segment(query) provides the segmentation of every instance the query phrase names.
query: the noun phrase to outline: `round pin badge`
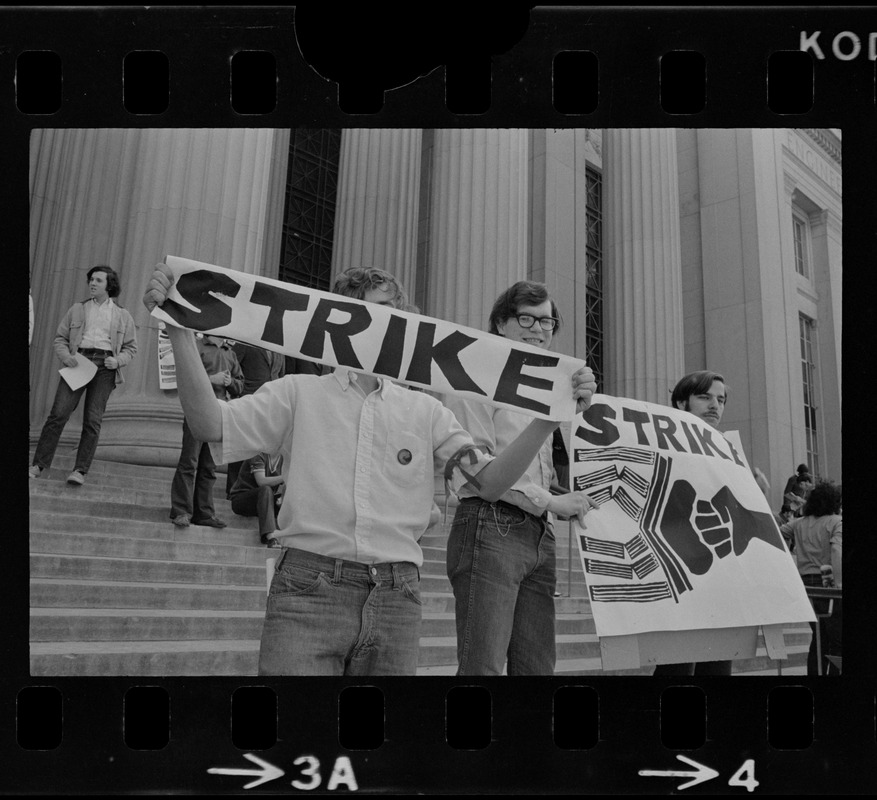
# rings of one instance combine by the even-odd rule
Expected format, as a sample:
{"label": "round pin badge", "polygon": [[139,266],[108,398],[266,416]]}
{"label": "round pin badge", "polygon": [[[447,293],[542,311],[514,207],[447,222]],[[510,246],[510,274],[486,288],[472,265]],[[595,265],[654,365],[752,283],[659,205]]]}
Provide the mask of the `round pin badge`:
{"label": "round pin badge", "polygon": [[398,452],[397,456],[397,460],[403,465],[407,465],[411,463],[413,457],[411,451],[407,449],[403,449]]}

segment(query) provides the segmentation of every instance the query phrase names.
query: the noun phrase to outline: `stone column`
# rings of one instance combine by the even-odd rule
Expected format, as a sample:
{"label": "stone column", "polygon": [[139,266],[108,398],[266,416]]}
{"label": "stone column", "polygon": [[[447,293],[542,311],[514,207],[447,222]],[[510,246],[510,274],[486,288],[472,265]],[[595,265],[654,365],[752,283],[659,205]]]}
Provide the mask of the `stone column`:
{"label": "stone column", "polygon": [[606,393],[664,404],[668,402],[670,389],[684,373],[683,320],[677,165],[675,133],[672,129],[606,129],[603,137],[605,270],[607,291]]}
{"label": "stone column", "polygon": [[[37,320],[31,354],[31,439],[35,441],[51,405],[58,376],[51,344],[59,319],[70,305],[87,296],[85,274],[93,264],[107,263],[119,272],[123,291],[117,301],[131,313],[137,326],[138,354],[125,371],[125,383],[112,394],[104,419],[97,458],[147,464],[174,464],[178,455],[182,413],[175,393],[159,390],[157,358],[157,323],[146,311],[140,300],[154,264],[168,253],[252,273],[263,272],[269,197],[273,197],[272,169],[285,169],[284,132],[267,129],[183,130],[141,129],[36,131],[31,143],[32,283]],[[78,443],[81,408],[68,424],[58,450]]]}
{"label": "stone column", "polygon": [[418,129],[345,129],[342,134],[332,260],[333,276],[352,266],[372,266],[387,270],[401,280],[411,301],[414,296],[422,131]]}
{"label": "stone column", "polygon": [[498,294],[515,282],[527,278],[528,234],[528,130],[439,129],[435,134],[430,206],[428,314],[479,329],[486,329],[490,310]]}

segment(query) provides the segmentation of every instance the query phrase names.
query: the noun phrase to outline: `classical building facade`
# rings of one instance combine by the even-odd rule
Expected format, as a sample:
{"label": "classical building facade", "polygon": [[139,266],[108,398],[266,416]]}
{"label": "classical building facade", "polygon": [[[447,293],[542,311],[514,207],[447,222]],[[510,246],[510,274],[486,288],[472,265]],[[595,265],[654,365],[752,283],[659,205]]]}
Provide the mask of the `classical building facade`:
{"label": "classical building facade", "polygon": [[[673,383],[686,372],[707,367],[723,373],[731,390],[723,427],[739,431],[750,462],[768,474],[775,508],[786,477],[804,460],[818,474],[841,481],[841,139],[837,131],[820,129],[355,129],[333,130],[215,129],[35,130],[31,142],[31,282],[36,318],[30,363],[30,437],[34,442],[51,404],[58,375],[51,345],[57,323],[68,306],[86,296],[85,272],[98,262],[112,265],[122,276],[121,300],[137,323],[140,351],[108,407],[97,457],[146,464],[175,464],[179,446],[181,411],[175,393],[159,389],[156,324],[139,301],[154,263],[171,254],[325,289],[336,272],[351,265],[379,265],[400,276],[421,313],[484,329],[492,300],[511,283],[524,277],[546,282],[557,299],[564,322],[555,349],[589,360],[604,392],[667,404]],[[74,416],[60,448],[79,439]]]}

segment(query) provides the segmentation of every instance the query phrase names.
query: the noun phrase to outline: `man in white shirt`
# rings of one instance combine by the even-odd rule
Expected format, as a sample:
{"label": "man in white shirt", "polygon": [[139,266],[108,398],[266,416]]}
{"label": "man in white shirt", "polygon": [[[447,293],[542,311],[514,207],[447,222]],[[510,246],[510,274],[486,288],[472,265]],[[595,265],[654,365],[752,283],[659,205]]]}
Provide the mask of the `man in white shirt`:
{"label": "man in white shirt", "polygon": [[130,362],[137,350],[135,325],[129,312],[115,302],[121,290],[117,273],[109,266],[99,265],[90,269],[87,274],[90,297],[70,308],[59,325],[54,342],[55,353],[64,367],[75,367],[77,353],[92,361],[97,367],[96,373],[85,386],[73,390],[62,377],[59,381],[53,406],[42,430],[29,473],[29,478],[37,478],[50,467],[63,429],[84,393],[85,397],[82,430],[74,469],[67,478],[68,484],[83,485],[97,447],[103,415],[110,395],[116,385],[124,381],[122,368]]}
{"label": "man in white shirt", "polygon": [[[265,384],[256,393],[224,404],[216,400],[200,364],[191,331],[170,327],[168,331],[174,348],[179,395],[187,419],[200,440],[213,442],[220,461],[244,460],[264,451],[282,454],[285,491],[275,535],[283,547],[269,593],[259,659],[259,674],[310,675],[412,675],[416,672],[421,620],[419,570],[424,558],[418,541],[429,523],[434,504],[434,473],[461,451],[472,451],[466,465],[486,497],[497,497],[515,481],[558,423],[535,419],[500,458],[490,459],[475,449],[470,436],[443,405],[428,393],[411,391],[387,379],[340,368],[327,375],[291,375]],[[335,293],[401,309],[408,301],[393,276],[379,269],[357,268],[345,271],[335,283]],[[159,264],[143,299],[148,309],[163,303],[174,278],[165,265]],[[583,368],[572,377],[572,395],[586,408],[596,387],[591,371]],[[471,479],[455,474],[459,485]]]}

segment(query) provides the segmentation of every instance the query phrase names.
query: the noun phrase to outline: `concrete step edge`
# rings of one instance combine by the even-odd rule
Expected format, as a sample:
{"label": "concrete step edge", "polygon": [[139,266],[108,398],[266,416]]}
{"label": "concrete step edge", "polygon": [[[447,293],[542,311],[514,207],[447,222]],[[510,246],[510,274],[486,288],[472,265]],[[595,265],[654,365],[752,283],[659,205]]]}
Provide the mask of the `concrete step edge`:
{"label": "concrete step edge", "polygon": [[140,641],[75,641],[53,642],[30,642],[30,657],[45,655],[73,655],[78,654],[87,655],[151,653],[175,653],[225,651],[259,651],[260,640],[224,640],[206,639],[204,640],[162,640]]}
{"label": "concrete step edge", "polygon": [[219,619],[235,618],[260,619],[264,618],[264,610],[210,610],[172,609],[94,608],[53,607],[51,608],[30,608],[30,614],[31,618],[58,617],[79,617],[148,618]]}
{"label": "concrete step edge", "polygon": [[111,588],[115,590],[127,588],[133,588],[142,589],[145,585],[152,589],[193,590],[215,591],[219,590],[231,592],[240,591],[265,594],[265,586],[238,584],[214,584],[155,582],[113,581],[94,579],[31,577],[30,586],[99,587]]}
{"label": "concrete step edge", "polygon": [[129,564],[133,561],[145,566],[150,564],[161,565],[208,567],[222,567],[245,568],[251,570],[265,570],[264,565],[254,565],[242,563],[229,564],[224,562],[200,562],[169,559],[140,559],[120,558],[96,555],[55,554],[39,553],[31,553],[31,558],[56,558],[73,561],[85,561],[118,562]]}

